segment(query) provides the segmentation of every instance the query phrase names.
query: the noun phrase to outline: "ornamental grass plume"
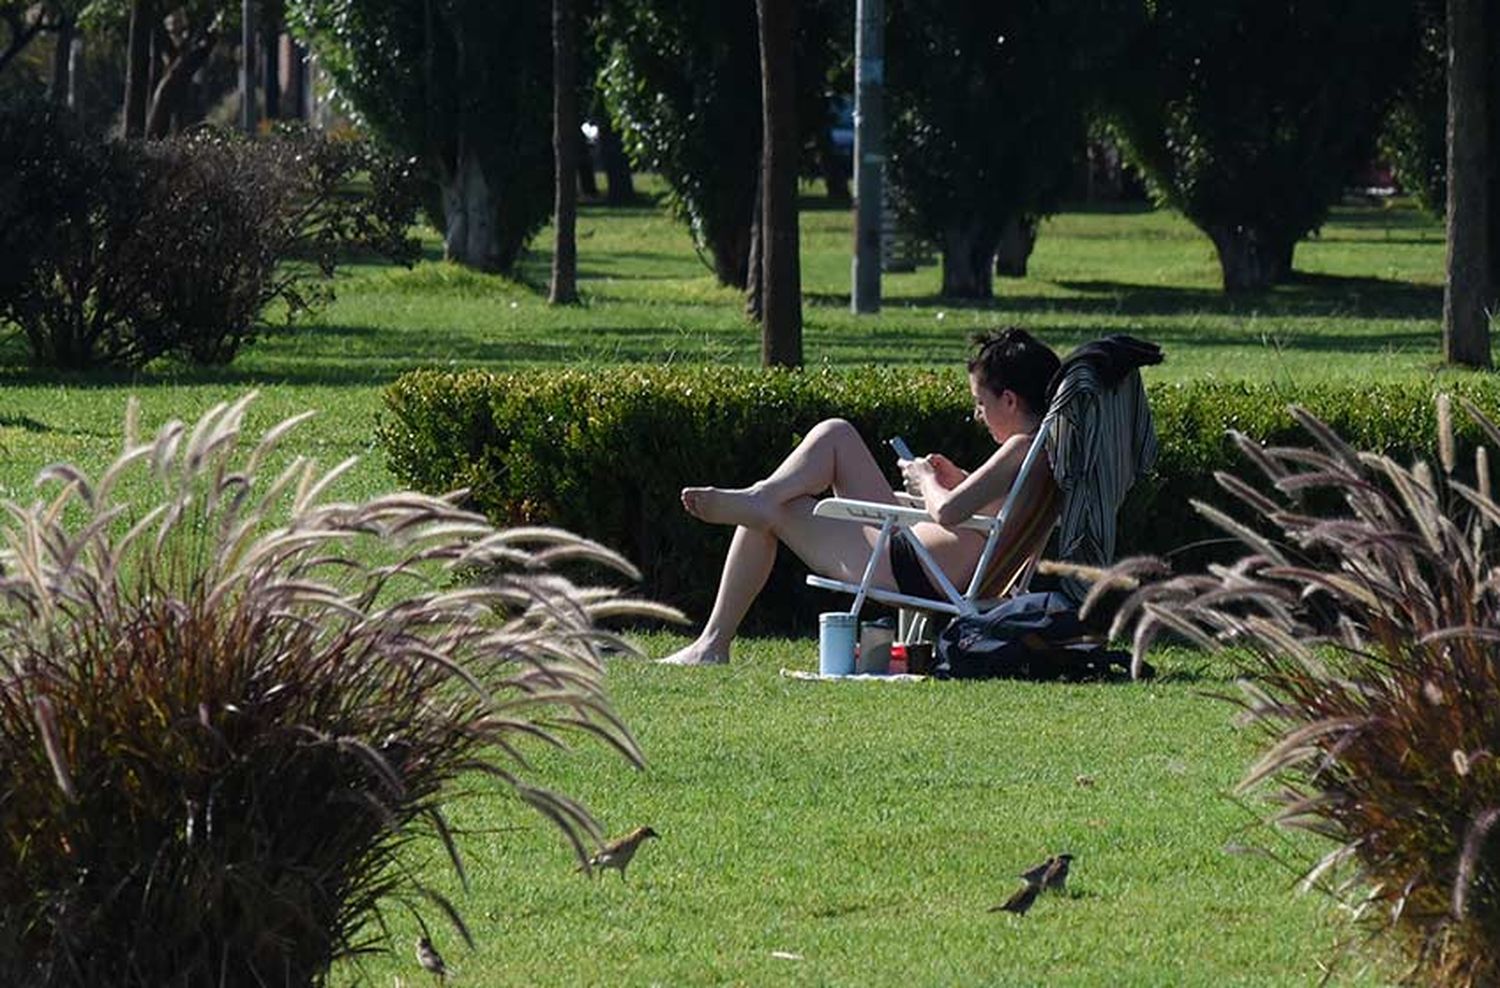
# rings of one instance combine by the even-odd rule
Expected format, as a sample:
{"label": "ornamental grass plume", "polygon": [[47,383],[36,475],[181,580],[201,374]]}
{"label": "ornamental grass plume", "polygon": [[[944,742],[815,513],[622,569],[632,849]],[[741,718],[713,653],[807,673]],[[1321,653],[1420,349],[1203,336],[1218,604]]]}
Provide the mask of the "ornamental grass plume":
{"label": "ornamental grass plume", "polygon": [[[1233,475],[1216,477],[1255,517],[1247,525],[1204,503],[1194,507],[1242,543],[1247,552],[1237,563],[1146,585],[1127,598],[1115,621],[1117,634],[1133,623],[1136,661],[1159,633],[1170,631],[1208,648],[1232,647],[1245,665],[1239,699],[1245,720],[1264,729],[1270,746],[1241,782],[1241,791],[1269,787],[1277,823],[1317,833],[1335,845],[1305,873],[1301,886],[1333,891],[1376,931],[1393,937],[1410,954],[1412,980],[1445,985],[1495,984],[1500,978],[1500,753],[1500,571],[1496,557],[1500,507],[1491,496],[1487,453],[1478,448],[1473,476],[1459,479],[1446,400],[1439,407],[1441,470],[1418,461],[1410,469],[1383,456],[1353,450],[1308,412],[1292,410],[1317,443],[1313,448],[1265,448],[1237,433],[1232,438],[1274,488],[1275,497]],[[1471,403],[1462,403],[1491,444],[1500,444],[1500,429]],[[1155,570],[1155,560],[1122,562],[1118,575]]]}
{"label": "ornamental grass plume", "polygon": [[168,422],[150,441],[136,442],[132,402],[123,453],[96,478],[73,466],[49,466],[37,480],[46,498],[28,506],[6,503],[0,559],[0,982],[9,985],[302,985],[322,983],[334,958],[385,945],[381,910],[393,906],[436,909],[468,936],[456,908],[404,867],[403,849],[416,840],[437,839],[463,878],[457,843],[441,812],[445,787],[460,775],[488,774],[559,827],[582,860],[601,832],[583,806],[527,780],[523,747],[591,735],[636,764],[641,753],[604,693],[601,648],[631,649],[596,620],[619,614],[666,616],[666,611],[607,589],[577,589],[550,567],[577,558],[633,574],[623,558],[556,529],[497,530],[448,498],[401,493],[350,504],[326,499],[351,460],[323,473],[301,456],[272,474],[266,462],[303,416],[281,422],[245,451],[239,439],[249,397],[210,410],[191,428]]}

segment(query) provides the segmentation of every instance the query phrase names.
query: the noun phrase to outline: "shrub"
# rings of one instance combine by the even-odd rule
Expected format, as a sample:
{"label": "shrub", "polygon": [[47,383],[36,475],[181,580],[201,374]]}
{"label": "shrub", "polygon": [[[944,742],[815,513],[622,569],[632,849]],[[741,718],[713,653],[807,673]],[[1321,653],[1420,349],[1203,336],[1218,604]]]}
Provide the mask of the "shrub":
{"label": "shrub", "polygon": [[[918,451],[941,449],[961,463],[977,463],[993,448],[970,418],[971,403],[962,374],[867,368],[848,372],[792,372],[728,368],[628,368],[509,373],[416,371],[395,381],[385,394],[387,413],[377,432],[392,469],[403,482],[434,492],[467,487],[473,507],[504,523],[548,523],[579,531],[620,551],[642,568],[647,594],[703,615],[712,601],[729,532],[694,520],[677,507],[680,487],[704,482],[736,486],[763,477],[814,423],[829,416],[847,417],[871,443],[902,433]],[[1211,538],[1213,543],[1186,551],[1179,563],[1209,559],[1223,534],[1180,509],[1192,498],[1214,495],[1213,470],[1232,467],[1237,455],[1223,432],[1229,427],[1278,443],[1296,433],[1285,393],[1275,387],[1211,382],[1150,386],[1162,451],[1156,474],[1137,485],[1120,516],[1121,553],[1159,551]],[[1426,448],[1433,418],[1426,384],[1353,387],[1326,386],[1299,391],[1300,400],[1370,447],[1406,455]],[[806,628],[819,607],[833,600],[809,592],[799,563],[783,558],[751,616],[751,628]],[[1495,386],[1479,381],[1469,389],[1488,404],[1497,404]],[[896,483],[895,458],[878,456]]]}
{"label": "shrub", "polygon": [[1383,115],[1415,47],[1415,4],[1401,0],[1362,3],[1359,18],[1350,18],[1342,3],[1254,0],[1157,0],[1140,6],[1146,14],[1117,75],[1104,93],[1120,137],[1158,202],[1181,211],[1214,242],[1226,292],[1261,290],[1290,277],[1296,243],[1323,225],[1348,176],[1371,158]]}
{"label": "shrub", "polygon": [[[1414,975],[1431,984],[1493,984],[1500,976],[1500,847],[1491,828],[1500,816],[1500,663],[1497,658],[1500,592],[1494,567],[1500,506],[1492,497],[1487,453],[1476,452],[1473,473],[1462,478],[1446,420],[1439,426],[1441,470],[1355,450],[1309,412],[1296,415],[1316,441],[1315,447],[1263,447],[1240,435],[1236,442],[1274,490],[1271,495],[1231,474],[1219,474],[1219,483],[1242,503],[1254,521],[1248,524],[1201,504],[1197,508],[1238,541],[1246,554],[1233,566],[1150,584],[1125,601],[1115,629],[1135,623],[1137,656],[1165,629],[1214,649],[1228,644],[1242,649],[1244,716],[1263,730],[1271,746],[1241,784],[1246,790],[1275,779],[1276,822],[1318,833],[1336,845],[1306,873],[1304,887],[1321,886],[1354,900],[1357,915],[1378,931],[1394,934],[1410,951]],[[1466,406],[1491,443],[1500,443],[1500,430],[1472,404]],[[1308,496],[1330,492],[1337,507],[1313,511]]]}
{"label": "shrub", "polygon": [[[303,128],[284,128],[253,142],[231,132],[203,130],[144,148],[148,169],[162,172],[161,190],[137,234],[150,243],[171,245],[154,262],[150,311],[136,322],[137,360],[176,352],[196,364],[226,364],[253,335],[267,310],[279,302],[288,323],[332,295],[327,286],[342,251],[365,247],[408,264],[417,258],[417,242],[408,235],[416,207],[415,189],[401,166],[379,154],[369,142],[319,135]],[[352,194],[351,183],[369,174],[374,194]]]}
{"label": "shrub", "polygon": [[127,148],[89,142],[73,117],[50,103],[9,99],[0,103],[0,289],[0,321],[17,324],[27,341],[36,364],[59,367],[83,367],[129,348],[132,316],[145,301],[150,284],[150,256],[138,256],[149,244],[135,236],[154,177],[142,166],[133,166]]}
{"label": "shrub", "polygon": [[52,228],[53,218],[84,198],[97,177],[82,156],[73,152],[84,145],[83,131],[75,119],[51,101],[22,104],[13,98],[0,101],[0,300],[14,297]]}
{"label": "shrub", "polygon": [[[255,141],[208,129],[162,142],[100,145],[85,139],[70,117],[46,105],[13,101],[0,108],[0,228],[0,259],[5,269],[0,319],[20,326],[38,365],[79,369],[100,363],[134,367],[169,353],[197,363],[228,363],[273,311],[290,321],[329,295],[317,276],[331,276],[340,252],[365,246],[407,263],[416,257],[417,244],[407,233],[415,208],[415,188],[402,165],[381,156],[370,144],[288,129]],[[369,175],[370,194],[354,194],[354,182]]]}
{"label": "shrub", "polygon": [[[580,731],[602,739],[634,763],[639,751],[603,692],[600,647],[625,648],[594,619],[638,607],[612,591],[578,589],[548,567],[551,560],[578,555],[629,572],[627,564],[591,544],[550,529],[497,530],[445,500],[404,492],[357,504],[330,502],[326,494],[348,463],[321,474],[300,457],[272,475],[264,471],[295,419],[273,428],[246,454],[237,447],[247,399],[209,411],[191,430],[174,421],[140,444],[128,424],[124,453],[97,478],[65,465],[43,471],[57,492],[28,508],[8,503],[0,576],[0,982],[18,985],[302,985],[322,982],[332,959],[378,941],[381,904],[430,902],[464,928],[453,906],[399,863],[412,841],[439,838],[462,876],[458,851],[443,815],[444,790],[459,774],[487,773],[558,825],[577,848],[598,830],[583,807],[518,775],[523,738],[558,744],[562,733]],[[482,586],[453,583],[455,571],[488,573]]]}

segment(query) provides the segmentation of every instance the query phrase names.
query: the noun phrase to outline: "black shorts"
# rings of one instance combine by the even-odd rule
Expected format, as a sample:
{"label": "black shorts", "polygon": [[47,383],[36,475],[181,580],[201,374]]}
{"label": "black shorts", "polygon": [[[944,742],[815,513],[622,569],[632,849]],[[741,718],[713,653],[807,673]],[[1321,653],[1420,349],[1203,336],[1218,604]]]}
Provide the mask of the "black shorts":
{"label": "black shorts", "polygon": [[929,599],[937,599],[941,596],[931,582],[912,543],[914,537],[904,530],[896,530],[889,540],[890,563],[898,590],[903,594]]}

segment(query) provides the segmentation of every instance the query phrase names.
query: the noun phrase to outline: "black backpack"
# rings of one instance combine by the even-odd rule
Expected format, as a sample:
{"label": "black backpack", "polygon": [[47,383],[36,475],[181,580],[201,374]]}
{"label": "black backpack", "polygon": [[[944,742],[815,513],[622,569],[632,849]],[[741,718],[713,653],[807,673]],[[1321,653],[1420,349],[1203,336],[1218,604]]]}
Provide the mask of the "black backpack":
{"label": "black backpack", "polygon": [[[1130,654],[1110,648],[1097,629],[1082,622],[1072,600],[1059,592],[1045,591],[1025,594],[1006,600],[986,613],[955,617],[939,635],[935,645],[936,677],[958,679],[1013,678],[1038,679],[1077,679],[1106,677],[1117,666],[1129,672]],[[1142,670],[1142,679],[1155,673],[1146,665]]]}

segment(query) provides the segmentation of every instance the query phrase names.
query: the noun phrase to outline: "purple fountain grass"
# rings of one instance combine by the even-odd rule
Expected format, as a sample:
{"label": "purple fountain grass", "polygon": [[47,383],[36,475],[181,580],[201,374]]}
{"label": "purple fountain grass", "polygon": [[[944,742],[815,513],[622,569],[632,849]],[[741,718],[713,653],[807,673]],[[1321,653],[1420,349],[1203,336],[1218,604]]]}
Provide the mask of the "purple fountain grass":
{"label": "purple fountain grass", "polygon": [[[1500,977],[1500,848],[1491,831],[1500,810],[1500,585],[1495,556],[1500,507],[1491,497],[1487,452],[1477,450],[1473,484],[1458,479],[1447,400],[1439,404],[1439,476],[1424,462],[1403,466],[1384,456],[1354,450],[1308,412],[1293,410],[1317,444],[1310,448],[1264,448],[1241,434],[1233,439],[1270,484],[1270,494],[1232,475],[1217,480],[1255,519],[1244,523],[1207,504],[1194,507],[1244,544],[1247,553],[1235,564],[1146,583],[1129,596],[1116,617],[1116,633],[1133,626],[1136,660],[1162,631],[1213,649],[1232,646],[1245,665],[1239,702],[1246,721],[1264,729],[1271,745],[1242,781],[1241,791],[1271,786],[1275,822],[1320,834],[1336,845],[1306,871],[1302,886],[1328,889],[1355,905],[1358,916],[1409,948],[1415,978],[1436,984],[1488,984]],[[1158,560],[1131,560],[1116,569],[1113,582],[1162,571]],[[1464,405],[1491,443],[1500,444],[1500,429],[1473,404]]]}
{"label": "purple fountain grass", "polygon": [[[49,497],[27,506],[6,503],[0,566],[0,842],[0,979],[11,984],[245,985],[321,983],[335,957],[377,946],[380,908],[395,903],[432,903],[467,935],[456,908],[401,865],[400,852],[413,840],[437,838],[463,877],[458,847],[441,811],[446,787],[461,775],[485,772],[558,826],[581,859],[602,834],[583,806],[528,779],[527,745],[563,745],[571,734],[595,737],[636,765],[642,756],[604,691],[603,650],[633,651],[598,621],[620,614],[670,618],[674,613],[607,588],[576,588],[552,567],[577,558],[635,577],[627,561],[583,539],[549,528],[498,530],[450,498],[404,492],[353,504],[328,499],[347,462],[322,473],[300,456],[270,477],[261,472],[300,419],[283,421],[245,452],[239,440],[249,397],[207,412],[191,430],[175,421],[138,443],[134,407],[128,412],[124,452],[95,479],[69,465],[49,467],[38,480]],[[118,495],[124,487],[159,491],[159,499],[139,509]]]}

